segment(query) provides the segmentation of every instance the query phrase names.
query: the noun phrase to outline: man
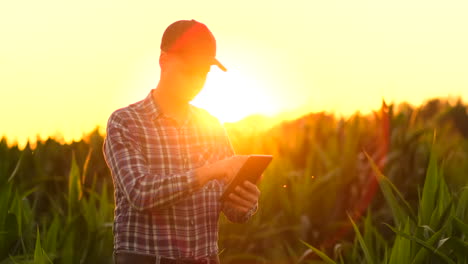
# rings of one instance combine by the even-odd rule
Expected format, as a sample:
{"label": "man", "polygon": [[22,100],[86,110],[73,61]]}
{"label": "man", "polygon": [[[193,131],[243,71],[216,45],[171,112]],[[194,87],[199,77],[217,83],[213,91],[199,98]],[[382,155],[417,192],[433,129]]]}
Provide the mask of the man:
{"label": "man", "polygon": [[226,72],[224,67],[216,58],[216,43],[212,34],[205,25],[194,20],[181,20],[170,25],[163,34],[159,62],[161,69],[160,79],[156,89],[153,89],[145,99],[113,112],[108,121],[106,137],[103,148],[106,161],[111,171],[115,189],[114,246],[115,263],[219,263],[217,242],[218,238],[218,218],[222,211],[231,222],[245,222],[256,212],[260,193],[256,185],[247,182],[225,201],[219,199],[225,187],[237,172],[245,160],[245,156],[236,156],[225,131],[218,120],[203,110],[188,104],[202,89],[211,65],[216,65]]}

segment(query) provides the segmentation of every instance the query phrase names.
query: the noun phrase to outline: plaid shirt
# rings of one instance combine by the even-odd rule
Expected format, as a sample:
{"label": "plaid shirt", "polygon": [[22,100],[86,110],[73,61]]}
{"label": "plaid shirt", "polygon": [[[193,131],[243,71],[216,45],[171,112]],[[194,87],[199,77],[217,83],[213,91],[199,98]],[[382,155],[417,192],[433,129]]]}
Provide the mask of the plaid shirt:
{"label": "plaid shirt", "polygon": [[221,210],[231,222],[246,222],[257,209],[257,205],[244,215],[218,200],[225,187],[223,181],[213,180],[200,187],[194,177],[194,169],[235,154],[225,131],[217,119],[208,114],[205,110],[190,106],[189,116],[185,122],[179,126],[174,120],[164,115],[153,99],[151,92],[145,99],[113,112],[108,121],[106,137],[103,148],[104,155],[112,175],[114,186],[115,210],[113,230],[114,234],[114,252],[130,252],[175,258],[200,258],[218,254],[218,220]]}

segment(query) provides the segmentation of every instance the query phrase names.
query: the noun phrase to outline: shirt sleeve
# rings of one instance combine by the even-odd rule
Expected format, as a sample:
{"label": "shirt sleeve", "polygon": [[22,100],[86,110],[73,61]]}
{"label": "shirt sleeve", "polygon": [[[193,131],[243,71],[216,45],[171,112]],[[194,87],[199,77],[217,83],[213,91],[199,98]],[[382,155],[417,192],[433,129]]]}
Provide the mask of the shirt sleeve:
{"label": "shirt sleeve", "polygon": [[[258,203],[246,213],[240,212],[236,208],[231,206],[223,201],[222,204],[222,211],[229,221],[237,223],[243,223],[248,221],[257,211],[258,207]],[[222,154],[225,158],[235,155],[235,152],[230,141],[227,132],[223,127],[220,137],[220,142]]]}
{"label": "shirt sleeve", "polygon": [[130,205],[137,210],[141,211],[169,206],[184,197],[193,192],[199,185],[195,178],[195,172],[194,170],[168,175],[161,175],[150,173],[145,156],[142,153],[141,148],[139,143],[130,132],[128,128],[121,119],[112,115],[107,126],[107,135],[103,147],[104,156],[113,176],[115,184],[125,195]]}

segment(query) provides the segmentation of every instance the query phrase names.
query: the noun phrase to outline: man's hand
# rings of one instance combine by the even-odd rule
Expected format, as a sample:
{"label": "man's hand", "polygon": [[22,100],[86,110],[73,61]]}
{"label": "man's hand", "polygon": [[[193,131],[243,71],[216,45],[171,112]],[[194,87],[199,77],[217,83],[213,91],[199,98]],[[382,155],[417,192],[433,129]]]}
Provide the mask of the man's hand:
{"label": "man's hand", "polygon": [[235,188],[235,192],[233,192],[229,195],[229,199],[225,201],[237,210],[243,213],[247,213],[251,209],[258,203],[260,192],[259,188],[254,184],[248,181],[244,181],[243,185],[240,185]]}
{"label": "man's hand", "polygon": [[236,155],[229,158],[222,160],[216,162],[206,166],[197,169],[197,178],[201,185],[203,185],[207,182],[214,179],[222,180],[226,182],[226,184],[230,183],[249,156],[244,155]]}
{"label": "man's hand", "polygon": [[226,160],[228,164],[225,168],[227,170],[224,175],[220,179],[224,181],[228,185],[234,178],[237,174],[240,169],[249,157],[246,155],[237,155],[227,159]]}

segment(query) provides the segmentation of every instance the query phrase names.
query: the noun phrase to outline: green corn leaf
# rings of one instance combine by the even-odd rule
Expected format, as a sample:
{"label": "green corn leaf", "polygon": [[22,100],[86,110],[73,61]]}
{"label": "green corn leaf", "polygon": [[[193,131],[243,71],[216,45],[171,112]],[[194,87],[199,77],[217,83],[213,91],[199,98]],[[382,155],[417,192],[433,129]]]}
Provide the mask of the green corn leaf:
{"label": "green corn leaf", "polygon": [[51,253],[56,254],[58,245],[57,243],[59,238],[59,232],[61,227],[61,223],[59,215],[56,213],[54,213],[54,216],[52,221],[48,227],[46,234],[46,239],[44,247],[48,252],[53,252]]}
{"label": "green corn leaf", "polygon": [[437,246],[436,250],[438,250],[451,238],[449,237],[447,238],[446,238],[439,240]]}
{"label": "green corn leaf", "polygon": [[453,207],[451,206],[454,200],[450,200],[449,204],[445,206],[445,207],[442,212],[441,210],[443,210],[438,208],[444,207],[443,205],[439,204],[436,206],[437,210],[434,211],[431,217],[430,226],[437,230],[447,221],[448,221],[452,214]]}
{"label": "green corn leaf", "polygon": [[375,252],[376,244],[373,239],[374,233],[374,228],[372,224],[372,214],[370,210],[368,210],[368,212],[364,220],[364,227],[363,238],[366,245],[369,245],[369,247],[372,247],[371,251]]}
{"label": "green corn leaf", "polygon": [[[433,246],[431,245],[435,245],[437,241],[439,241],[442,236],[446,231],[446,230],[450,225],[450,221],[446,221],[442,227],[440,229],[435,232],[429,227],[428,226],[424,226],[422,227],[426,229],[430,229],[430,230],[432,234],[426,241],[427,244]],[[429,254],[431,252],[424,247],[420,247],[422,248],[419,248],[413,260],[412,264],[419,264],[426,263],[427,257]]]}
{"label": "green corn leaf", "polygon": [[383,264],[389,264],[390,262],[389,251],[389,247],[385,247],[384,252],[384,259],[383,257],[384,261]]}
{"label": "green corn leaf", "polygon": [[338,264],[334,261],[324,253],[311,245],[306,242],[302,240],[300,240],[300,241],[312,250],[323,260],[327,263],[330,264]]}
{"label": "green corn leaf", "polygon": [[432,227],[436,230],[439,229],[446,220],[451,214],[452,210],[452,206],[453,200],[452,195],[449,190],[444,179],[443,172],[441,168],[438,173],[439,177],[437,180],[437,185],[438,187],[436,200],[435,209],[432,213],[429,224]]}
{"label": "green corn leaf", "polygon": [[6,213],[5,216],[6,216],[3,223],[0,223],[0,259],[4,258],[8,255],[9,249],[14,243],[17,239],[18,238],[17,229],[17,220],[15,215],[10,213]]}
{"label": "green corn leaf", "polygon": [[[11,262],[11,263],[16,264],[23,264],[28,262],[24,261],[18,262],[18,257],[14,257],[10,255],[8,260],[12,261]],[[7,262],[6,258],[1,264],[10,264],[10,262]]]}
{"label": "green corn leaf", "polygon": [[86,177],[88,169],[89,164],[91,157],[92,152],[92,148],[89,148],[89,150],[83,166],[83,170],[81,178],[83,179],[81,181],[83,185],[86,181]]}
{"label": "green corn leaf", "polygon": [[365,259],[367,263],[371,264],[376,263],[374,260],[374,258],[364,240],[357,226],[350,215],[348,213],[348,217],[352,225],[357,237],[359,243],[364,253]]}
{"label": "green corn leaf", "polygon": [[45,264],[52,263],[52,262],[43,249],[41,245],[39,228],[37,228],[37,234],[35,247],[34,256],[34,263],[39,264]]}
{"label": "green corn leaf", "polygon": [[387,224],[384,224],[387,226],[395,233],[412,241],[422,246],[431,252],[445,261],[446,263],[455,264],[455,262],[448,257],[448,256],[441,252],[437,250],[432,246],[426,242],[416,237],[400,231]]}
{"label": "green corn leaf", "polygon": [[0,212],[2,212],[0,215],[0,224],[4,222],[6,217],[6,214],[3,212],[8,212],[9,208],[10,201],[13,191],[13,185],[10,183],[8,183],[0,187]]}
{"label": "green corn leaf", "polygon": [[467,242],[455,237],[452,237],[446,241],[446,245],[450,250],[454,252],[458,259],[457,263],[467,263],[468,259],[467,250],[468,252],[468,244]]}
{"label": "green corn leaf", "polygon": [[[16,190],[11,200],[9,212],[11,213],[6,214],[7,218],[8,221],[8,217],[12,214],[14,215],[16,222],[15,231],[18,235],[20,239],[22,247],[22,248],[26,253],[26,247],[23,238],[23,216],[21,204],[22,201],[20,199]],[[6,227],[7,233],[11,233],[13,231],[11,227]],[[8,237],[7,239],[3,242],[8,242]],[[3,246],[0,246],[0,252],[2,247]],[[2,223],[1,220],[0,223]],[[2,244],[1,241],[0,244]],[[0,241],[2,240],[1,238]]]}
{"label": "green corn leaf", "polygon": [[463,187],[465,188],[462,188],[460,196],[458,202],[456,210],[456,216],[460,219],[464,219],[462,220],[468,221],[467,213],[468,199],[468,187]]}
{"label": "green corn leaf", "polygon": [[297,255],[295,251],[294,252],[294,248],[287,242],[283,242],[285,243],[283,244],[286,249],[287,254],[293,263],[297,263],[298,257],[295,255]]}
{"label": "green corn leaf", "polygon": [[[394,242],[391,253],[389,262],[390,264],[394,264],[405,263],[409,261],[411,257],[411,241],[401,236],[397,235]],[[410,223],[408,218],[404,225],[403,232],[408,233],[410,232]]]}
{"label": "green corn leaf", "polygon": [[437,156],[433,147],[431,151],[429,164],[426,175],[425,181],[422,192],[422,197],[420,203],[419,221],[418,225],[430,225],[431,217],[434,212],[436,208],[436,200],[438,188],[439,180],[439,175],[437,165]]}
{"label": "green corn leaf", "polygon": [[35,248],[34,255],[34,262],[37,263],[43,262],[42,250],[40,238],[39,228],[37,228],[37,232]]}
{"label": "green corn leaf", "polygon": [[100,208],[100,212],[99,216],[101,217],[100,223],[105,223],[105,222],[110,220],[112,214],[113,208],[113,206],[109,201],[108,193],[106,184],[103,184],[102,187],[101,196],[99,200]]}
{"label": "green corn leaf", "polygon": [[11,182],[13,178],[14,178],[18,171],[22,161],[25,155],[25,152],[22,152],[22,153],[13,171],[7,181],[10,182]]}
{"label": "green corn leaf", "polygon": [[76,162],[75,154],[73,152],[71,168],[69,174],[68,193],[68,220],[70,221],[72,217],[73,212],[78,208],[78,201],[81,199],[82,195],[82,187],[80,179],[80,171]]}
{"label": "green corn leaf", "polygon": [[454,226],[461,232],[462,232],[465,237],[468,237],[468,224],[467,224],[462,221],[457,217],[453,217]]}
{"label": "green corn leaf", "polygon": [[[77,246],[75,242],[76,240],[76,236],[77,232],[76,231],[72,226],[68,226],[65,231],[66,236],[63,239],[60,250],[61,254],[61,258],[63,261],[63,263],[73,263],[77,256],[76,247]],[[73,224],[74,220],[72,220]]]}
{"label": "green corn leaf", "polygon": [[[397,225],[402,225],[405,220],[409,217],[412,219],[415,219],[414,212],[413,214],[411,208],[403,198],[401,194],[397,189],[380,171],[377,166],[369,155],[366,152],[365,154],[373,169],[376,175],[381,189],[384,196],[392,211],[394,220]],[[399,203],[394,193],[395,193],[399,196],[400,200],[407,208],[402,207]]]}

